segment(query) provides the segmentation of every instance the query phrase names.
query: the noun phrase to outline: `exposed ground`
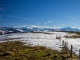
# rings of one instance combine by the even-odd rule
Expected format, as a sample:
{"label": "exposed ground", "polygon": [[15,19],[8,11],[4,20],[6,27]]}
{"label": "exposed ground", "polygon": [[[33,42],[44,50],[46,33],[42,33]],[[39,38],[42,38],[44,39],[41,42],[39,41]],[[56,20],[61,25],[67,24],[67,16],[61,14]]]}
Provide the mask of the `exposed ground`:
{"label": "exposed ground", "polygon": [[[27,46],[23,45],[26,44],[19,41],[16,41],[12,42],[6,42],[0,43],[0,60],[65,60],[70,59],[70,51],[68,50],[67,54],[64,48],[60,51],[56,50],[52,50],[52,49],[41,46],[36,46],[32,47],[29,45],[25,45]],[[72,59],[77,59],[78,57],[73,53]]]}
{"label": "exposed ground", "polygon": [[[80,42],[80,36],[79,38],[80,34],[80,33],[76,32],[66,32],[68,33],[64,32],[46,32],[42,33],[38,32],[40,33],[36,32],[37,33],[16,33],[10,34],[0,35],[0,43],[6,43],[7,42],[8,43],[9,42],[13,44],[12,47],[13,46],[17,45],[16,46],[18,45],[12,43],[14,42],[11,41],[20,41],[24,43],[25,43],[25,44],[27,47],[26,47],[27,49],[28,50],[27,46],[28,47],[29,46],[30,47],[29,51],[30,50],[31,53],[29,54],[33,55],[31,54],[32,52],[35,57],[34,53],[37,51],[39,50],[34,47],[35,46],[43,48],[41,47],[45,46],[46,48],[47,51],[47,47],[49,52],[49,49],[51,51],[52,50],[54,51],[50,53],[50,52],[49,53],[51,54],[49,58],[52,59],[53,55],[57,55],[55,54],[59,55],[59,58],[62,59],[61,56],[65,55],[64,56],[67,58],[69,58],[70,54],[69,56],[69,51],[71,47],[72,44],[73,48],[73,52],[76,54],[78,55],[76,56],[79,56]],[[65,52],[62,51],[66,51],[64,49],[60,48],[62,45],[62,41],[66,42],[67,43],[69,44],[67,45],[69,50],[68,49],[67,57],[65,53]],[[42,52],[37,53],[39,54],[40,53],[44,55],[46,55],[45,53],[41,53],[46,51],[44,49],[43,49],[45,51],[40,50]],[[42,57],[42,60],[46,60],[45,59],[47,60],[48,57],[44,57],[46,58]],[[21,54],[25,52],[24,49],[25,51],[24,47],[23,50],[21,50],[22,53]],[[56,39],[56,37],[59,37],[60,35],[61,39]],[[37,50],[36,51],[33,52],[32,49],[32,47],[34,51],[35,50],[35,48]],[[77,59],[77,57],[74,57],[75,55],[72,57]],[[4,55],[5,52],[2,52],[4,53],[0,53]],[[58,52],[54,54],[53,52],[57,51],[55,52]],[[41,59],[41,57],[43,55],[39,55]],[[37,58],[38,56],[34,59],[39,59]],[[16,54],[16,52],[15,54],[13,50],[14,55]],[[9,45],[5,48],[7,49],[7,48]],[[62,55],[63,52],[65,54]],[[19,52],[18,56],[20,54]],[[13,49],[13,47],[11,48]]]}

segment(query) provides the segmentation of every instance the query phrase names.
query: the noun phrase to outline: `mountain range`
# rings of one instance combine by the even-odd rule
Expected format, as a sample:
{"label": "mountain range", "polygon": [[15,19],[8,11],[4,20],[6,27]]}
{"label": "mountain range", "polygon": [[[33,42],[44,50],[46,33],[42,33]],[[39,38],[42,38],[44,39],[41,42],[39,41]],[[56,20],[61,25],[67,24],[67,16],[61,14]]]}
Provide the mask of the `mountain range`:
{"label": "mountain range", "polygon": [[5,31],[5,33],[12,33],[25,32],[38,32],[51,31],[69,31],[80,32],[80,29],[76,28],[69,27],[57,28],[49,28],[43,27],[45,28],[35,27],[14,27],[16,28],[12,27],[0,27],[0,31]]}

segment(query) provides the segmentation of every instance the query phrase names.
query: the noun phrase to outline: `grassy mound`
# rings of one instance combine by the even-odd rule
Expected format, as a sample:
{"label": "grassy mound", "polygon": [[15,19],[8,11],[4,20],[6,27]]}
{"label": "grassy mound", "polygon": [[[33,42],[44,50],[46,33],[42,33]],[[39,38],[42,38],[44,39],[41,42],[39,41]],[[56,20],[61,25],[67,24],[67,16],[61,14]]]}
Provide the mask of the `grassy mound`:
{"label": "grassy mound", "polygon": [[[58,52],[60,51],[50,49],[42,46],[36,46],[32,47],[28,45],[28,46],[23,45],[25,44],[25,43],[17,41],[13,41],[15,42],[6,42],[0,43],[0,60],[64,60],[69,59],[69,52],[70,52],[69,50],[67,54],[64,48],[63,47],[62,51]],[[74,53],[73,55],[73,59],[77,59],[77,57]]]}

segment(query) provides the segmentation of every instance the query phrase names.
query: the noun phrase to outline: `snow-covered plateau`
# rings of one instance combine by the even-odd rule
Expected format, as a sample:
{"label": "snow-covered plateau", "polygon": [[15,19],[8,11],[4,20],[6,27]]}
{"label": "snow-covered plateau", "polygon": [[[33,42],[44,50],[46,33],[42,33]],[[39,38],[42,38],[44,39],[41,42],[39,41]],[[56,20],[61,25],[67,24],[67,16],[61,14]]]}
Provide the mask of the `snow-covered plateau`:
{"label": "snow-covered plateau", "polygon": [[[62,45],[62,41],[65,40],[63,41],[68,43],[68,46],[69,50],[72,44],[73,46],[73,51],[78,55],[79,55],[80,43],[80,38],[75,38],[77,39],[71,38],[67,38],[63,37],[67,35],[69,36],[74,35],[76,34],[69,34],[65,32],[47,32],[43,33],[14,33],[10,34],[0,35],[0,42],[13,41],[19,41],[17,40],[24,42],[26,42],[26,44],[31,44],[33,46],[45,46],[59,51],[62,49],[60,48]],[[56,39],[56,36],[60,36],[62,38],[60,39]]]}

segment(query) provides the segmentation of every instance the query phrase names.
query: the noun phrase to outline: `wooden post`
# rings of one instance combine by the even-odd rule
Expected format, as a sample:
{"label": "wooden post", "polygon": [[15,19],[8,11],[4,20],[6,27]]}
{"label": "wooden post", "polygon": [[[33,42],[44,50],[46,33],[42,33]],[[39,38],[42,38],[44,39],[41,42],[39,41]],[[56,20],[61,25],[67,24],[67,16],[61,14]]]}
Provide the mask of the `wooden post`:
{"label": "wooden post", "polygon": [[68,47],[68,43],[66,43],[66,52],[67,54]]}
{"label": "wooden post", "polygon": [[64,47],[66,51],[67,54],[67,43],[65,41]]}
{"label": "wooden post", "polygon": [[57,40],[57,36],[56,34],[56,38]]}
{"label": "wooden post", "polygon": [[59,36],[59,40],[61,44],[61,40]]}
{"label": "wooden post", "polygon": [[62,44],[64,47],[64,40],[62,40]]}
{"label": "wooden post", "polygon": [[79,60],[80,58],[80,48],[79,50]]}
{"label": "wooden post", "polygon": [[67,43],[67,50],[68,48],[68,41]]}
{"label": "wooden post", "polygon": [[70,58],[72,58],[72,54],[73,46],[71,44],[70,56]]}
{"label": "wooden post", "polygon": [[64,43],[64,48],[65,46],[65,41]]}

